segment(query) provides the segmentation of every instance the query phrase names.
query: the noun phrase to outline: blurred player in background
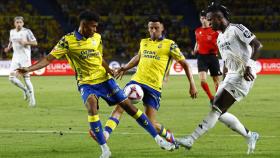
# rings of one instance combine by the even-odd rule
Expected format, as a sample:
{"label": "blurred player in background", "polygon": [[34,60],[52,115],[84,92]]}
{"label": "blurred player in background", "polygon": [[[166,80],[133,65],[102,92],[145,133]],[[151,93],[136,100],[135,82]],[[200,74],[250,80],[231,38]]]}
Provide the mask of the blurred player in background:
{"label": "blurred player in background", "polygon": [[101,148],[102,152],[101,158],[108,158],[112,156],[103,134],[103,129],[99,118],[98,111],[99,107],[98,102],[99,97],[102,97],[110,106],[118,104],[144,128],[155,140],[158,145],[167,150],[172,150],[176,147],[160,137],[150,121],[145,114],[132,105],[130,101],[111,76],[114,75],[114,71],[110,69],[108,65],[102,57],[103,55],[103,48],[100,34],[96,33],[99,19],[99,15],[90,11],[83,11],[79,17],[79,29],[64,36],[58,43],[51,52],[51,53],[34,65],[29,67],[19,68],[18,72],[25,73],[40,69],[48,65],[53,60],[65,56],[73,69],[75,69],[78,88],[80,92],[85,105],[88,111],[88,120],[90,127],[97,139],[96,139]]}
{"label": "blurred player in background", "polygon": [[[256,70],[255,60],[257,59],[259,50],[261,49],[262,45],[257,39],[255,35],[250,32],[246,27],[241,24],[232,24],[229,20],[230,14],[228,9],[224,6],[213,3],[207,8],[207,19],[210,23],[210,26],[215,30],[221,31],[217,39],[218,47],[224,62],[224,69],[223,74],[225,77],[223,81],[219,86],[213,102],[212,109],[203,121],[202,121],[191,135],[184,138],[177,139],[177,142],[188,149],[190,149],[196,140],[210,129],[214,127],[218,119],[220,119],[235,102],[244,98],[249,92],[253,85],[256,75]],[[259,134],[256,132],[252,132],[245,128],[234,115],[230,114],[225,120],[227,125],[235,131],[247,138],[248,148],[247,154],[254,152],[256,143],[259,138]]]}
{"label": "blurred player in background", "polygon": [[209,70],[215,85],[215,93],[217,89],[219,84],[219,77],[222,73],[221,74],[220,68],[219,61],[217,57],[218,49],[216,42],[218,36],[218,32],[214,31],[209,25],[209,23],[206,18],[206,13],[203,9],[200,13],[200,22],[203,25],[195,30],[196,42],[195,47],[193,53],[193,55],[197,54],[197,58],[198,72],[201,85],[201,86],[208,96],[209,99],[212,104],[214,97],[211,92],[207,83],[207,74],[208,70]]}
{"label": "blurred player in background", "polygon": [[11,71],[9,76],[9,80],[15,85],[21,89],[24,93],[24,98],[25,100],[29,100],[29,104],[32,108],[36,104],[33,86],[31,82],[29,73],[24,73],[23,76],[25,83],[25,85],[20,81],[18,77],[19,77],[15,70],[18,68],[23,67],[27,67],[31,65],[31,46],[36,46],[37,44],[36,38],[34,36],[31,30],[23,27],[24,23],[24,21],[23,17],[19,16],[18,16],[14,18],[14,24],[15,28],[11,30],[10,29],[10,34],[8,47],[3,50],[7,53],[12,49],[13,49],[13,55],[10,69]]}
{"label": "blurred player in background", "polygon": [[[118,77],[122,77],[125,73],[125,72],[134,67],[138,66],[136,72],[127,86],[131,84],[137,84],[143,89],[144,93],[143,102],[145,109],[145,113],[151,121],[153,125],[156,129],[159,135],[163,136],[168,142],[175,143],[174,137],[171,131],[167,129],[161,124],[156,120],[156,115],[158,110],[160,106],[160,102],[162,86],[165,75],[169,69],[173,59],[177,60],[181,64],[185,71],[187,78],[189,82],[189,93],[192,98],[196,98],[197,92],[194,81],[189,64],[186,61],[183,55],[175,42],[169,39],[165,38],[163,34],[164,28],[163,21],[161,17],[157,16],[151,16],[148,20],[148,29],[150,36],[150,38],[141,39],[139,53],[130,60],[126,65],[117,70]],[[108,138],[109,136],[119,123],[123,110],[121,106],[117,106],[109,119],[106,124],[105,129],[104,135]]]}

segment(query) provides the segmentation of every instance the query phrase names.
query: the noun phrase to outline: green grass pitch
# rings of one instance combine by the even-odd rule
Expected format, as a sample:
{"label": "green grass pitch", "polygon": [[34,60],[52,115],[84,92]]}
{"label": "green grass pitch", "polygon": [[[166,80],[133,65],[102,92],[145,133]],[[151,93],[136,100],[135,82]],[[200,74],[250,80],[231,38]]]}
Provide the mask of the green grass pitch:
{"label": "green grass pitch", "polygon": [[[27,103],[23,99],[23,93],[9,82],[7,77],[0,77],[0,158],[98,158],[101,152],[99,146],[89,137],[88,132],[87,113],[76,87],[74,76],[68,77],[32,77],[32,81],[36,92],[37,104],[37,108],[29,108]],[[261,136],[253,155],[246,155],[247,147],[246,140],[220,123],[213,129],[196,142],[191,150],[187,152],[182,148],[172,152],[165,151],[159,148],[152,138],[131,118],[126,113],[123,117],[118,127],[112,135],[108,143],[112,152],[113,158],[181,158],[185,157],[192,158],[239,158],[243,157],[266,158],[280,158],[280,75],[259,75],[254,87],[249,94],[247,98],[234,105],[229,111],[238,117],[245,126],[250,129],[259,132]],[[199,91],[199,97],[193,101],[189,96],[188,91],[188,82],[185,76],[171,76],[167,84],[164,86],[162,95],[161,106],[157,117],[160,122],[173,131],[176,137],[181,137],[187,134],[190,134],[209,111],[208,100],[206,94],[201,90],[197,76],[195,76],[197,87]],[[103,125],[109,116],[114,107],[108,107],[104,101],[100,98],[100,115]],[[123,80],[118,82],[122,87],[129,80],[131,76],[126,76]],[[212,90],[214,89],[211,79],[207,78]],[[136,105],[142,109],[142,104]]]}

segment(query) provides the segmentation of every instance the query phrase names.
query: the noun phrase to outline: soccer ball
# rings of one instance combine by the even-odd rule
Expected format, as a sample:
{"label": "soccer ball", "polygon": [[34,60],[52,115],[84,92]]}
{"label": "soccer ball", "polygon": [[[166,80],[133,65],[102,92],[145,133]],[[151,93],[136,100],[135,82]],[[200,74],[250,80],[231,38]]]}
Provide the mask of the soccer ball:
{"label": "soccer ball", "polygon": [[127,86],[124,89],[124,91],[127,96],[131,101],[133,104],[137,104],[139,102],[143,99],[144,93],[142,89],[139,85],[135,84],[131,84]]}

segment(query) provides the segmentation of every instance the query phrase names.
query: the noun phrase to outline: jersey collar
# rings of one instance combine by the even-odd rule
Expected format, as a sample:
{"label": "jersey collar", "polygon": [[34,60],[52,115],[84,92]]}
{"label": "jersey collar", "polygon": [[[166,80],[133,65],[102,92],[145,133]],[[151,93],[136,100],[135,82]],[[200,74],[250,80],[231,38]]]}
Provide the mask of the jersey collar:
{"label": "jersey collar", "polygon": [[78,41],[85,39],[85,37],[80,33],[76,30],[74,32],[75,36]]}
{"label": "jersey collar", "polygon": [[[160,38],[154,41],[161,41],[165,39],[165,36],[163,35],[159,37]],[[152,41],[151,37],[150,39],[149,37],[150,41]]]}

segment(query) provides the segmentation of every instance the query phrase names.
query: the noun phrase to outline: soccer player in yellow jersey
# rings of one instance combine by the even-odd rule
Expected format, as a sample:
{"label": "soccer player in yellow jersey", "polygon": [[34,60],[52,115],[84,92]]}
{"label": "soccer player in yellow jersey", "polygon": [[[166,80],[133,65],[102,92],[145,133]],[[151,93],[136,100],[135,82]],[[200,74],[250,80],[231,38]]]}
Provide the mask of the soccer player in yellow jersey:
{"label": "soccer player in yellow jersey", "polygon": [[[175,42],[169,39],[166,39],[163,35],[164,28],[162,18],[158,16],[151,16],[148,20],[148,29],[150,36],[150,38],[141,39],[139,53],[131,59],[129,63],[117,70],[117,77],[121,77],[126,71],[138,65],[137,70],[131,80],[127,85],[132,84],[137,84],[142,87],[144,93],[143,102],[145,108],[145,112],[148,117],[151,121],[159,134],[163,137],[168,141],[175,144],[174,135],[161,124],[157,122],[156,118],[156,114],[160,106],[160,100],[163,81],[166,72],[168,71],[173,58],[181,64],[185,71],[190,85],[189,93],[192,98],[196,98],[197,92],[192,74],[189,66],[180,50]],[[107,140],[109,136],[118,124],[121,116],[124,110],[119,106],[117,106],[108,120],[106,124],[104,134]]]}
{"label": "soccer player in yellow jersey", "polygon": [[58,43],[51,52],[51,53],[37,63],[29,67],[23,67],[16,70],[20,73],[25,73],[40,69],[48,65],[53,60],[65,56],[73,69],[75,70],[78,87],[85,105],[88,111],[88,121],[91,129],[96,137],[96,139],[102,150],[101,158],[107,158],[111,157],[111,153],[104,136],[102,127],[98,113],[98,98],[101,97],[111,106],[117,104],[123,108],[130,116],[134,117],[139,124],[153,137],[158,145],[167,150],[172,150],[176,147],[173,144],[166,141],[160,137],[150,121],[145,114],[132,105],[130,101],[112,78],[113,72],[108,66],[108,64],[103,60],[102,55],[103,53],[102,42],[100,34],[96,33],[96,29],[98,25],[99,15],[90,11],[83,11],[79,17],[79,29],[64,36]]}

